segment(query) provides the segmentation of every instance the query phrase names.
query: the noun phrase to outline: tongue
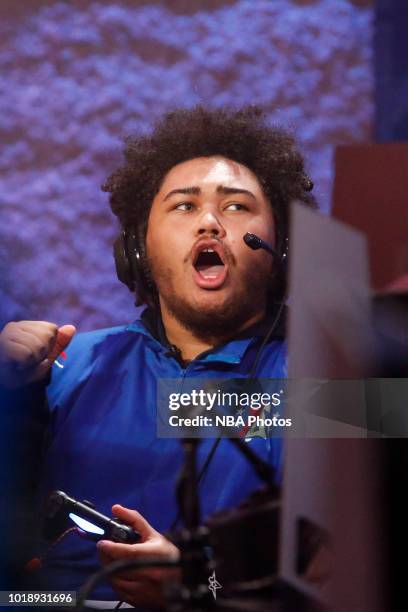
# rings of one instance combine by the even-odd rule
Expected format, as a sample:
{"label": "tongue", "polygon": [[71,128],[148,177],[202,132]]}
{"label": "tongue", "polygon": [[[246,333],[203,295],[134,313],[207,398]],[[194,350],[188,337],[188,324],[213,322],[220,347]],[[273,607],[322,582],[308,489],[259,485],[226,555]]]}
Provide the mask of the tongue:
{"label": "tongue", "polygon": [[224,266],[222,265],[200,265],[196,267],[196,268],[198,272],[202,277],[207,278],[215,278],[220,275],[222,274]]}

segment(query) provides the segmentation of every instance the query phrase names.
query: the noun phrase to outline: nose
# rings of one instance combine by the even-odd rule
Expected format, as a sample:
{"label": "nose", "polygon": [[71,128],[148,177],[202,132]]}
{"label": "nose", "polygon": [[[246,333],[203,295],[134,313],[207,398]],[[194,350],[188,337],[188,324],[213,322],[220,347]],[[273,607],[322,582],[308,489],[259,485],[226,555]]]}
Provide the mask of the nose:
{"label": "nose", "polygon": [[224,227],[220,222],[216,214],[211,211],[205,211],[201,216],[197,223],[197,234],[200,236],[207,234],[221,238],[225,237],[226,233]]}

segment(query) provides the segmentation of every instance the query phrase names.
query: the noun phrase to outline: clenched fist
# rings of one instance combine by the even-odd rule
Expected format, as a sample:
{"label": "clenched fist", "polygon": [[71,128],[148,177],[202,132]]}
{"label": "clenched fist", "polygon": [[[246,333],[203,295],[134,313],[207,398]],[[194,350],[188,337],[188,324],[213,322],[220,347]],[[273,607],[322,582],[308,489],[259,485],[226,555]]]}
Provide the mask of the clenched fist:
{"label": "clenched fist", "polygon": [[14,389],[43,380],[48,373],[53,363],[60,353],[67,347],[75,333],[77,329],[72,325],[65,325],[61,327],[49,322],[39,321],[21,321],[8,323],[0,334],[0,384],[7,388]]}

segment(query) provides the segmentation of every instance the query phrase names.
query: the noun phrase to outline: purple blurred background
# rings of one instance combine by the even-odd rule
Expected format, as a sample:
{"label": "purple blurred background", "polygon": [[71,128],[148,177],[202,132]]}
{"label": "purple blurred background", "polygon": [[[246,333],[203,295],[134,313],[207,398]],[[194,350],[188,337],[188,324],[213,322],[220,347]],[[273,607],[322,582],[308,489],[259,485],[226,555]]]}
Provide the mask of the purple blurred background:
{"label": "purple blurred background", "polygon": [[322,209],[329,210],[332,175],[332,154],[336,144],[370,141],[372,137],[373,109],[372,41],[373,11],[370,0],[266,0],[119,2],[11,2],[3,0],[0,7],[1,166],[0,193],[1,219],[0,246],[2,293],[1,323],[25,318],[76,324],[83,330],[123,323],[135,318],[132,296],[116,279],[110,247],[118,228],[99,185],[120,160],[121,139],[134,131],[146,132],[154,119],[171,107],[201,103],[212,105],[257,103],[264,107],[272,121],[292,129],[300,140]]}

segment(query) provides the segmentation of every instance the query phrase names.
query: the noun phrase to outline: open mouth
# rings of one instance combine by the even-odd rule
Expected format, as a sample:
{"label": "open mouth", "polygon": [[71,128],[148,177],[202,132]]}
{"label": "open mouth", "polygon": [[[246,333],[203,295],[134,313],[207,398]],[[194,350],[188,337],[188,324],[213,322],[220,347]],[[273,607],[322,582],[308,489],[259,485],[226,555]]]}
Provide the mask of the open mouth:
{"label": "open mouth", "polygon": [[197,250],[194,259],[193,266],[196,272],[195,279],[198,285],[203,288],[210,289],[217,288],[222,285],[225,280],[227,274],[228,266],[226,265],[222,251],[218,245],[211,246],[201,245]]}
{"label": "open mouth", "polygon": [[224,264],[217,252],[212,249],[207,249],[200,252],[198,256],[194,265],[195,269],[205,278],[214,278],[218,276],[222,271]]}

